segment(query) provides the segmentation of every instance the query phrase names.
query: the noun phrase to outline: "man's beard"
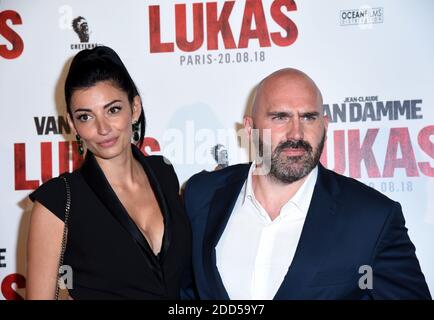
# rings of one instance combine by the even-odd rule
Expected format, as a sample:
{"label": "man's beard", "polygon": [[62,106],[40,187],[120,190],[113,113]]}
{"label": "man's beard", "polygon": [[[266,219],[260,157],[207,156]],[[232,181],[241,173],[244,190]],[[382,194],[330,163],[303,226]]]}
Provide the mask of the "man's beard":
{"label": "man's beard", "polygon": [[[282,183],[289,184],[299,180],[308,175],[318,164],[325,142],[326,134],[325,129],[320,142],[315,150],[312,147],[306,140],[289,140],[279,143],[275,149],[271,154],[271,160],[269,174],[272,178]],[[306,151],[302,156],[288,156],[281,153],[287,148],[295,148],[302,149]],[[263,153],[265,151],[262,138],[259,136],[259,153]]]}

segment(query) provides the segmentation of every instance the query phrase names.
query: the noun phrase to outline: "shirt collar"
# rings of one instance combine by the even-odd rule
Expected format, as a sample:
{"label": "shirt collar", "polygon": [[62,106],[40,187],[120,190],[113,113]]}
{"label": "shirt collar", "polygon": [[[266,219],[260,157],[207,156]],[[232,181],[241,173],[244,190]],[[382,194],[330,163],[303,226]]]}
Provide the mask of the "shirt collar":
{"label": "shirt collar", "polygon": [[[308,174],[307,178],[299,189],[293,197],[282,207],[280,216],[284,217],[288,212],[287,208],[291,205],[295,205],[299,211],[301,215],[305,217],[307,214],[313,194],[314,188],[317,180],[318,172],[318,165]],[[250,167],[246,182],[244,188],[244,195],[242,199],[242,205],[247,200],[252,201],[255,205],[259,205],[258,204],[253,191],[252,180],[253,173],[256,167],[256,163],[254,161]]]}
{"label": "shirt collar", "polygon": [[256,201],[254,194],[252,184],[252,176],[254,171],[256,167],[256,164],[254,160],[251,165],[248,173],[247,178],[245,185],[243,189],[244,190],[244,194],[242,204],[243,202],[243,205],[247,198],[248,199],[250,200],[255,199]]}
{"label": "shirt collar", "polygon": [[[288,202],[294,203],[299,210],[305,215],[307,215],[314,189],[317,180],[318,172],[318,166],[316,166],[309,174],[306,179],[302,185],[296,193]],[[287,202],[282,209],[283,210],[288,204]]]}

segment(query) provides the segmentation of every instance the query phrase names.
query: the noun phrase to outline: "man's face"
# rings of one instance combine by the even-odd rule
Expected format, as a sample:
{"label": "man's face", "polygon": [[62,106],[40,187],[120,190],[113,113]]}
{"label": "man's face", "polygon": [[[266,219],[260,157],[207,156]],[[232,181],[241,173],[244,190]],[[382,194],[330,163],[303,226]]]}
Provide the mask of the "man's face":
{"label": "man's face", "polygon": [[[306,78],[299,76],[293,77],[281,76],[269,79],[261,86],[256,97],[255,112],[250,120],[246,118],[246,125],[259,130],[259,145],[255,145],[259,150],[271,150],[271,154],[264,154],[263,157],[271,157],[270,175],[282,183],[291,183],[305,177],[318,164],[324,143],[328,121],[323,115],[321,97],[315,86]],[[269,129],[271,134],[271,145],[262,139],[264,129]]]}
{"label": "man's face", "polygon": [[79,28],[83,33],[87,35],[88,33],[88,25],[86,21],[84,20],[79,23]]}

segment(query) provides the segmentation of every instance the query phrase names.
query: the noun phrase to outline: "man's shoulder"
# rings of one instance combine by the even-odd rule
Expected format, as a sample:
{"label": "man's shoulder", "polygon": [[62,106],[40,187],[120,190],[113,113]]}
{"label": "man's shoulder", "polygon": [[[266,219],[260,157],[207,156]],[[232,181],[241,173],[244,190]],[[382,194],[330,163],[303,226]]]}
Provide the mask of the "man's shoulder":
{"label": "man's shoulder", "polygon": [[373,188],[353,178],[342,175],[335,172],[331,170],[324,168],[325,172],[328,176],[333,178],[336,182],[340,191],[342,198],[355,203],[359,203],[363,202],[364,205],[376,205],[389,206],[397,203],[385,195]]}
{"label": "man's shoulder", "polygon": [[203,213],[207,213],[211,202],[214,197],[215,193],[223,188],[228,188],[235,183],[243,183],[247,177],[250,166],[249,164],[239,164],[226,167],[226,168],[214,171],[202,171],[192,176],[186,183],[184,193],[184,201],[186,210],[192,222],[195,221],[199,217],[206,217]]}
{"label": "man's shoulder", "polygon": [[229,182],[233,179],[246,179],[250,164],[244,163],[245,164],[240,164],[229,166],[225,168],[218,170],[212,171],[208,171],[204,170],[194,175],[187,181],[187,185],[191,188],[201,187],[207,186],[213,188],[217,188],[224,185]]}

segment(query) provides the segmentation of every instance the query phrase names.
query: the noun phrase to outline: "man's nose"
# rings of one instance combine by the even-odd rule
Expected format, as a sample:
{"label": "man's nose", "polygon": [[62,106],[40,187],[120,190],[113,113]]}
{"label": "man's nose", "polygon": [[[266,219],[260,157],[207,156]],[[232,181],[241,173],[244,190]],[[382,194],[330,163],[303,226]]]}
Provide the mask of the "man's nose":
{"label": "man's nose", "polygon": [[287,139],[290,140],[294,140],[299,141],[297,140],[302,140],[304,136],[303,131],[303,127],[301,122],[299,118],[294,117],[290,120],[288,124]]}

